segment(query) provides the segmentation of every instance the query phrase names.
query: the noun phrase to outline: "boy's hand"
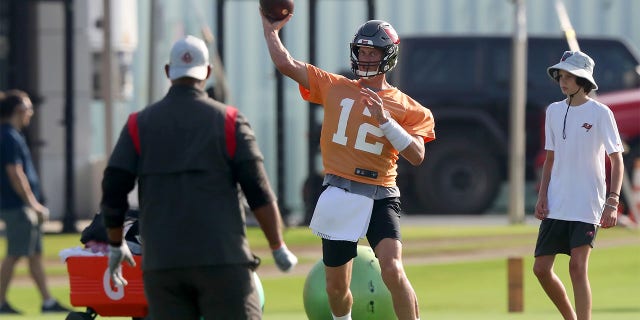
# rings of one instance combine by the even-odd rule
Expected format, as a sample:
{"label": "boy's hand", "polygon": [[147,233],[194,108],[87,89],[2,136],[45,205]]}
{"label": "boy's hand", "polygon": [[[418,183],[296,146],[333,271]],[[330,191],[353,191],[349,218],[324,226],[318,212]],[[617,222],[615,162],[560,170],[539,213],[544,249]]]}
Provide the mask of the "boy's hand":
{"label": "boy's hand", "polygon": [[546,198],[539,198],[536,204],[534,216],[539,220],[543,220],[547,217],[549,212],[548,207],[548,203]]}
{"label": "boy's hand", "polygon": [[613,227],[617,225],[617,209],[612,208],[607,206],[605,206],[603,210],[602,216],[600,222],[600,226],[603,228],[609,228]]}

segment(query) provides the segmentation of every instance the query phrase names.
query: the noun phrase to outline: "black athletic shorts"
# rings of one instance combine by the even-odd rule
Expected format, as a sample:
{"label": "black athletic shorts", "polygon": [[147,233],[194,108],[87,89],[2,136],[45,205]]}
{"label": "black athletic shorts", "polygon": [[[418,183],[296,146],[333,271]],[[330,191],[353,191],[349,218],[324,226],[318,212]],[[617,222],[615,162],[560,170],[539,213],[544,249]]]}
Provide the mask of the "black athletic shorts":
{"label": "black athletic shorts", "polygon": [[[371,248],[375,249],[378,244],[385,238],[401,240],[400,229],[400,199],[397,197],[384,198],[386,199],[374,200],[372,214],[366,236]],[[343,265],[353,258],[357,256],[357,242],[329,240],[322,238],[323,260],[325,265],[331,267],[337,267]]]}
{"label": "black athletic shorts", "polygon": [[191,320],[205,319],[210,320],[262,320],[262,313],[259,296],[253,278],[253,272],[247,265],[221,265],[150,271],[143,272],[144,290],[148,302],[150,318],[154,320],[174,320],[178,319]]}
{"label": "black athletic shorts", "polygon": [[598,227],[596,225],[578,221],[569,221],[553,219],[544,219],[540,224],[538,237],[535,250],[535,257],[546,255],[564,254],[571,255],[571,249],[586,245],[593,247]]}

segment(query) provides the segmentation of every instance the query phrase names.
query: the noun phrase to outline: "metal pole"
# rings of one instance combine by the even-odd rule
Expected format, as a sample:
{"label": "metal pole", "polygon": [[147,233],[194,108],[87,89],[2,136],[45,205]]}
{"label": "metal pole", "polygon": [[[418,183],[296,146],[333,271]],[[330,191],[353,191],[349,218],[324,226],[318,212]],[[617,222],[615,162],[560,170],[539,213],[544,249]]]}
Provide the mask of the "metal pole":
{"label": "metal pole", "polygon": [[74,189],[75,185],[74,164],[74,79],[74,23],[73,25],[74,15],[73,0],[65,0],[64,4],[65,20],[65,104],[64,112],[65,136],[65,212],[63,218],[62,233],[73,233],[78,232],[75,225],[76,219],[75,210],[75,193]]}
{"label": "metal pole", "polygon": [[[289,211],[286,205],[287,194],[285,189],[286,163],[285,125],[284,96],[284,76],[275,69],[276,77],[276,119],[277,163],[277,192],[279,204],[279,207],[285,223],[288,222]],[[284,29],[280,29],[280,36],[281,40],[284,45]]]}
{"label": "metal pole", "polygon": [[148,83],[148,97],[147,104],[151,104],[155,100],[156,94],[156,89],[155,80],[157,76],[157,70],[158,66],[155,65],[156,61],[156,41],[158,38],[157,34],[159,27],[157,21],[158,21],[157,14],[159,13],[157,0],[151,0],[150,5],[150,17],[149,28],[150,26],[149,34],[150,32],[149,43],[148,78],[147,85]]}
{"label": "metal pole", "polygon": [[511,108],[510,119],[509,190],[509,220],[511,224],[518,224],[524,222],[524,205],[525,165],[525,122],[526,88],[527,44],[526,15],[526,9],[525,0],[513,0],[515,5],[515,20],[512,48],[511,99],[510,104]]}
{"label": "metal pole", "polygon": [[113,70],[112,63],[113,62],[112,55],[113,50],[112,46],[111,25],[111,0],[103,0],[103,40],[102,67],[103,67],[101,80],[103,88],[102,94],[103,96],[105,115],[105,144],[106,154],[109,155],[113,147],[113,89],[112,74]]}
{"label": "metal pole", "polygon": [[367,5],[368,19],[371,20],[375,19],[375,4],[374,0],[367,0]]}
{"label": "metal pole", "polygon": [[[317,115],[316,113],[317,105],[309,102],[308,125],[308,131],[309,129],[308,140],[308,175],[309,178],[313,177],[317,174],[316,155],[318,148],[315,144],[317,142],[313,139],[314,135],[313,132],[316,128],[317,124]],[[308,40],[309,58],[309,63],[315,66],[316,60],[316,43],[315,41],[317,33],[316,20],[317,0],[309,0],[309,36]]]}
{"label": "metal pole", "polygon": [[217,8],[216,13],[217,13],[216,17],[217,47],[218,54],[221,62],[224,63],[224,8],[225,0],[217,0],[216,2]]}
{"label": "metal pole", "polygon": [[580,49],[576,36],[576,33],[573,27],[565,6],[563,0],[556,0],[555,3],[556,12],[562,29],[565,34],[566,39],[570,50],[575,51],[579,51]]}

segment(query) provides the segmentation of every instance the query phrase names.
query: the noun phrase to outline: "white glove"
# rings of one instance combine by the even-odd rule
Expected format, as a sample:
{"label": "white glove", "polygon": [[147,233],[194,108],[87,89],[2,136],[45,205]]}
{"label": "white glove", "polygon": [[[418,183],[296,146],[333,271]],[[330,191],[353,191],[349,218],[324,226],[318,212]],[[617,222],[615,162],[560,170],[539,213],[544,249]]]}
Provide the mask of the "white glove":
{"label": "white glove", "polygon": [[123,242],[120,246],[109,245],[109,254],[108,263],[109,271],[111,279],[116,286],[126,286],[128,283],[122,274],[122,267],[121,265],[123,261],[127,261],[131,267],[135,267],[136,264],[130,251],[127,245]]}
{"label": "white glove", "polygon": [[273,256],[276,264],[279,269],[284,272],[290,271],[298,262],[297,258],[284,244],[279,248],[272,251]]}

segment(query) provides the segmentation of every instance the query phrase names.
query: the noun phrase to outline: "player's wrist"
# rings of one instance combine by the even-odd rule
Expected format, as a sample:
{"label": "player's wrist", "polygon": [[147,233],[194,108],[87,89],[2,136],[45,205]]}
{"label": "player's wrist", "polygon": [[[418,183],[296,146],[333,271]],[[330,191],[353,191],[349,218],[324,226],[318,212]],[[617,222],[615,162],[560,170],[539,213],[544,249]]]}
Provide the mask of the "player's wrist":
{"label": "player's wrist", "polygon": [[407,148],[413,141],[413,137],[396,122],[388,117],[388,121],[383,124],[380,124],[379,127],[383,133],[395,149],[400,152]]}
{"label": "player's wrist", "polygon": [[123,243],[123,241],[122,240],[118,241],[114,241],[110,240],[108,242],[109,246],[114,247],[121,247]]}
{"label": "player's wrist", "polygon": [[387,117],[383,116],[379,117],[377,119],[379,126],[381,126],[389,122],[389,119]]}
{"label": "player's wrist", "polygon": [[279,250],[280,248],[285,247],[287,246],[283,243],[285,242],[277,242],[279,243],[271,244],[270,245],[270,249],[273,251]]}

